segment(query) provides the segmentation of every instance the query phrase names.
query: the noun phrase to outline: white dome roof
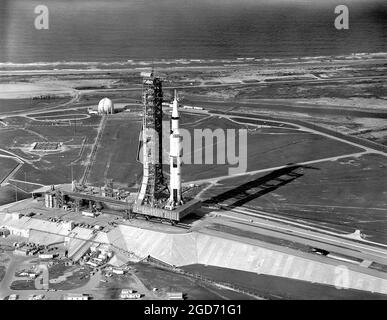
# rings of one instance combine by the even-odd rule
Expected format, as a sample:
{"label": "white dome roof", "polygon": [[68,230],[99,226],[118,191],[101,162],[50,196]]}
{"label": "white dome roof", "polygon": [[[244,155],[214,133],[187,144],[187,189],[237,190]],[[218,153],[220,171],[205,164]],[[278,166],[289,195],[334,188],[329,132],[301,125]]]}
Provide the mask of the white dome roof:
{"label": "white dome roof", "polygon": [[104,98],[99,102],[98,107],[98,113],[106,113],[104,114],[110,113],[114,113],[114,106],[112,101],[108,98]]}

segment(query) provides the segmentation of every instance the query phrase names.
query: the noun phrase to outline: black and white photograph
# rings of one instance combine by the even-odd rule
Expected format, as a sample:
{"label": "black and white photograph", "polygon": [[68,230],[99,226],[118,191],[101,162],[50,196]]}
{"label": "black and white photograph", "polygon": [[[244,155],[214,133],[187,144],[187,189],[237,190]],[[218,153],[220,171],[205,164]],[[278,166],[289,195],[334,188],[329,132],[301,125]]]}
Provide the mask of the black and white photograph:
{"label": "black and white photograph", "polygon": [[257,312],[265,300],[387,300],[387,0],[0,0],[0,300],[118,300],[127,308],[135,307],[146,319],[188,317],[244,317],[244,303]]}

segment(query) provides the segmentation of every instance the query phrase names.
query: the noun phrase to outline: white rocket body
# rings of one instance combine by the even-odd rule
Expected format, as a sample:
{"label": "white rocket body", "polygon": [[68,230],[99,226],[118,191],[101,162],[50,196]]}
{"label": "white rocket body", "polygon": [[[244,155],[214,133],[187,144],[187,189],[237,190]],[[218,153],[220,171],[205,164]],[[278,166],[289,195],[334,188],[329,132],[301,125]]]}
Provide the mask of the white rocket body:
{"label": "white rocket body", "polygon": [[170,194],[169,205],[173,207],[183,204],[182,198],[181,177],[182,150],[182,138],[179,129],[179,119],[178,104],[177,97],[175,91],[175,98],[172,105],[171,129],[170,142]]}

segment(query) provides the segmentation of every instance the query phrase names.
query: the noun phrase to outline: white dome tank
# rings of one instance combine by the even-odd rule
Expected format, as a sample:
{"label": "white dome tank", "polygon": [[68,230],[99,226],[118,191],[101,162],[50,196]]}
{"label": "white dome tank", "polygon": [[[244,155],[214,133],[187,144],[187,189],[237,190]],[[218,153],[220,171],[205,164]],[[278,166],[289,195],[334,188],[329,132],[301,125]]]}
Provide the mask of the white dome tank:
{"label": "white dome tank", "polygon": [[113,114],[114,112],[114,106],[112,101],[108,98],[104,98],[99,102],[98,107],[98,113],[101,114]]}

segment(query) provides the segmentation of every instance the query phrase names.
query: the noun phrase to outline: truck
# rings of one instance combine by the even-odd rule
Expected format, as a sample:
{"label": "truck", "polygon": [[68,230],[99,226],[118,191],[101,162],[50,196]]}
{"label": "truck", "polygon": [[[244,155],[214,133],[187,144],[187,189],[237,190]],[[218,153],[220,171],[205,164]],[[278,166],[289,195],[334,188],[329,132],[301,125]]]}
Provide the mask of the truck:
{"label": "truck", "polygon": [[96,217],[96,213],[94,212],[86,211],[82,211],[82,215],[89,217],[93,217],[94,218]]}

